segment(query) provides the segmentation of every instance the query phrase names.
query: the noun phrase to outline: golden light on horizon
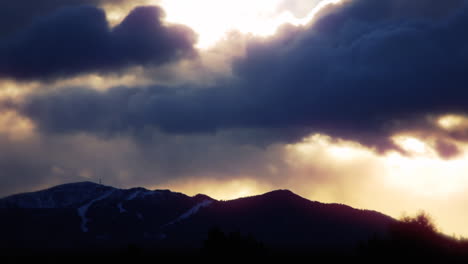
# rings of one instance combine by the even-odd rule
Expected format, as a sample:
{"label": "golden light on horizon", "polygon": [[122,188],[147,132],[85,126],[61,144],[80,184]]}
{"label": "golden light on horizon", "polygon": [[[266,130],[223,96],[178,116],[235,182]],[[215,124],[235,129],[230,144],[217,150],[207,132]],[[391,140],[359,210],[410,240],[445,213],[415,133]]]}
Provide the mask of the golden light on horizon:
{"label": "golden light on horizon", "polygon": [[[385,159],[386,175],[386,183],[399,189],[419,195],[430,197],[445,197],[461,191],[468,187],[468,177],[464,172],[468,171],[468,163],[467,150],[463,149],[462,155],[453,159],[445,160],[440,158],[435,147],[435,138],[422,139],[409,135],[399,135],[392,137],[394,142],[404,150],[408,152],[409,156],[393,151],[387,154]],[[453,125],[457,120],[450,117],[442,122],[446,125]],[[464,148],[460,142],[457,147]]]}
{"label": "golden light on horizon", "polygon": [[437,158],[421,157],[406,157],[396,153],[392,153],[387,157],[386,166],[387,164],[386,183],[401,190],[424,196],[435,197],[445,197],[464,190],[468,187],[468,178],[465,172],[468,170],[467,156],[453,160],[442,160]]}
{"label": "golden light on horizon", "polygon": [[176,181],[163,186],[154,187],[151,189],[168,188],[176,191],[180,191],[188,195],[204,194],[219,200],[229,200],[261,194],[269,191],[272,187],[265,184],[261,184],[250,177],[242,178],[227,180],[199,179]]}

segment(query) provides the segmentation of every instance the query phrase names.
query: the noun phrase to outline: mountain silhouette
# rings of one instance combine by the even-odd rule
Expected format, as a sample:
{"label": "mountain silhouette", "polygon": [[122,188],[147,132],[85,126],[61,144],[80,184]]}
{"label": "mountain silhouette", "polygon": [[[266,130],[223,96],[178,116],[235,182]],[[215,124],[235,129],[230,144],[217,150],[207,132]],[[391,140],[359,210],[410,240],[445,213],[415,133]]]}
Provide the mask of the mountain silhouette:
{"label": "mountain silhouette", "polygon": [[195,249],[203,247],[210,231],[215,227],[223,232],[253,237],[269,248],[283,248],[299,249],[303,248],[354,247],[374,237],[387,237],[390,224],[397,222],[393,218],[374,211],[362,210],[339,204],[327,204],[311,201],[301,197],[288,190],[278,190],[260,195],[225,201],[219,201],[202,194],[191,197],[184,194],[165,190],[148,190],[143,188],[119,189],[89,182],[83,182],[56,186],[42,191],[14,195],[0,199],[1,238],[0,244],[2,248],[47,250],[45,249],[107,248],[120,247],[132,244],[147,247],[171,249]]}

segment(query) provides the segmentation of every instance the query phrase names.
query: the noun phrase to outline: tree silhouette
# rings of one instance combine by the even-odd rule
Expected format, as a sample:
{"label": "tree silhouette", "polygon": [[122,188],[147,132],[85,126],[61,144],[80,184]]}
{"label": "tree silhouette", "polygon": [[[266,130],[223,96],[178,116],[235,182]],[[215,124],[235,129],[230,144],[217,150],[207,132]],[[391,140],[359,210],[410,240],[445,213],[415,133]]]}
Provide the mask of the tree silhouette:
{"label": "tree silhouette", "polygon": [[405,216],[390,226],[388,237],[373,238],[360,248],[360,254],[366,257],[379,258],[385,255],[385,260],[391,263],[406,263],[410,262],[421,263],[451,263],[454,261],[465,261],[468,256],[468,244],[463,241],[459,241],[439,233],[437,228],[431,216],[422,210],[414,217]]}
{"label": "tree silhouette", "polygon": [[415,217],[411,217],[407,216],[403,217],[400,221],[409,226],[415,229],[426,232],[435,233],[438,231],[437,228],[433,222],[432,218],[429,214],[424,211],[420,211]]}
{"label": "tree silhouette", "polygon": [[420,211],[416,216],[412,217],[406,216],[401,218],[400,221],[394,224],[390,227],[391,234],[393,239],[401,241],[401,243],[414,243],[428,245],[434,244],[438,243],[441,237],[434,223],[432,218],[429,214],[424,211]]}

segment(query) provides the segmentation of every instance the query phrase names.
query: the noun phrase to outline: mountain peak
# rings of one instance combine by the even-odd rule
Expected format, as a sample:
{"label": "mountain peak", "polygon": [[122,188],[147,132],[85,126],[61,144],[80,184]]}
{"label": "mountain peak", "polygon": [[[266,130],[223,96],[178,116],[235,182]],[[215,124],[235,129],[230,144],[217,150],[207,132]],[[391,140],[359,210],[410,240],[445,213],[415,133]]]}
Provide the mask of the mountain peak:
{"label": "mountain peak", "polygon": [[280,189],[269,192],[259,196],[272,197],[278,198],[282,199],[295,198],[302,198],[302,197],[287,189]]}
{"label": "mountain peak", "polygon": [[193,197],[193,198],[201,201],[208,200],[216,200],[210,197],[210,196],[203,194],[198,194],[194,196]]}
{"label": "mountain peak", "polygon": [[277,195],[296,195],[295,193],[288,189],[279,189],[275,190],[265,193],[265,195],[274,195],[272,194]]}
{"label": "mountain peak", "polygon": [[49,189],[58,188],[71,188],[75,187],[78,188],[95,188],[100,186],[105,187],[112,188],[114,187],[107,186],[97,183],[89,181],[82,181],[84,182],[79,182],[69,183],[58,185],[54,187],[53,187]]}

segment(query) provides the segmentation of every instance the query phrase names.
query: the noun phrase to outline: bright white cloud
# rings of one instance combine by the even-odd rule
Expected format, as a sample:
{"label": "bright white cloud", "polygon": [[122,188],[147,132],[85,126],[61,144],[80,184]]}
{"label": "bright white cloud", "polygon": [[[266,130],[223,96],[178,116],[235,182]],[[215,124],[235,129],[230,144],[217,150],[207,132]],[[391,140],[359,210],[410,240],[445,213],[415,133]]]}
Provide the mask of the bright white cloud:
{"label": "bright white cloud", "polygon": [[314,7],[307,11],[308,16],[302,17],[295,16],[291,10],[286,9],[287,5],[284,0],[221,0],[161,0],[161,6],[166,10],[167,16],[167,20],[171,22],[185,24],[194,29],[199,35],[199,41],[198,46],[202,48],[206,48],[211,46],[223,38],[227,32],[234,31],[238,31],[244,33],[250,33],[257,36],[269,36],[274,34],[279,26],[288,23],[295,25],[303,25],[311,21],[316,14],[325,6],[329,4],[337,4],[343,0],[324,0],[320,2]]}

